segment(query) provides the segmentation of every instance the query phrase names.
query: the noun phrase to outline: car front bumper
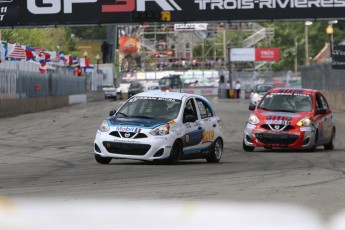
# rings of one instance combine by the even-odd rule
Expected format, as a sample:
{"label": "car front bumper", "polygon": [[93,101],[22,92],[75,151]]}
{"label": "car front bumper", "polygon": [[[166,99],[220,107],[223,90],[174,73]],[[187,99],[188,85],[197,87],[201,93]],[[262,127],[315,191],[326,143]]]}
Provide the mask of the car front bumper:
{"label": "car front bumper", "polygon": [[115,137],[109,134],[109,132],[102,132],[98,130],[96,136],[94,143],[94,153],[104,157],[116,158],[121,159],[129,159],[150,161],[157,160],[162,160],[167,158],[170,156],[171,148],[173,144],[175,139],[168,135],[164,136],[153,136],[148,134],[146,138],[140,138],[136,139],[128,138],[123,138]]}
{"label": "car front bumper", "polygon": [[247,123],[244,132],[244,141],[245,145],[253,147],[283,148],[300,149],[310,149],[314,146],[315,142],[315,134],[316,130],[314,126],[302,127],[294,127],[287,131],[281,130],[283,131],[275,131],[263,128],[259,126]]}

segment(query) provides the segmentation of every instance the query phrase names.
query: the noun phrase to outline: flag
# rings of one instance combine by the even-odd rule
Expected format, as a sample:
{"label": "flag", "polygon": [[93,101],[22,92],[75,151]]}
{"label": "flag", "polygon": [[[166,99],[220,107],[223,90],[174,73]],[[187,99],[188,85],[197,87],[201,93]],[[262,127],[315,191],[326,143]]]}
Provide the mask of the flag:
{"label": "flag", "polygon": [[55,52],[49,52],[51,62],[58,63],[60,60],[60,58],[57,52],[53,51]]}
{"label": "flag", "polygon": [[50,62],[51,60],[50,61],[50,56],[49,52],[44,52],[43,54],[45,62]]}
{"label": "flag", "polygon": [[46,66],[46,62],[42,62],[40,63],[39,72],[43,74],[46,73],[47,67]]}
{"label": "flag", "polygon": [[26,60],[35,60],[35,54],[34,50],[35,52],[34,48],[33,48],[29,46],[25,46]]}
{"label": "flag", "polygon": [[6,58],[8,51],[8,43],[6,42],[1,42],[0,45],[0,61],[6,60]]}
{"label": "flag", "polygon": [[23,46],[17,45],[16,44],[9,54],[8,57],[9,58],[12,60],[21,60],[26,59],[26,54],[24,48],[21,47]]}
{"label": "flag", "polygon": [[46,50],[43,48],[34,48],[34,51],[40,56],[44,54],[42,53]]}
{"label": "flag", "polygon": [[80,58],[80,65],[82,68],[89,67],[90,67],[89,62],[89,58]]}

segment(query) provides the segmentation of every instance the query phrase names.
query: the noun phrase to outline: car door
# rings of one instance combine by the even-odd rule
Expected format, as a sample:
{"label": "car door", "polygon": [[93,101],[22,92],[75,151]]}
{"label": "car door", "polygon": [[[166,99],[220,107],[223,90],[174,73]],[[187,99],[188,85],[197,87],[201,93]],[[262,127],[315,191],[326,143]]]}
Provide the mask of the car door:
{"label": "car door", "polygon": [[[203,129],[201,125],[194,99],[195,98],[191,97],[187,99],[183,109],[183,121],[184,135],[182,139],[183,141],[183,151],[185,155],[196,153],[199,153],[201,149],[201,145],[203,137]],[[192,121],[187,121],[186,119],[189,114],[189,116],[194,116],[196,120]]]}
{"label": "car door", "polygon": [[196,102],[200,118],[200,124],[203,130],[203,138],[201,143],[201,147],[202,151],[207,151],[210,146],[212,145],[215,140],[216,135],[216,131],[218,124],[218,123],[209,104],[205,101],[200,98],[196,98]]}
{"label": "car door", "polygon": [[318,128],[319,132],[319,140],[322,143],[326,142],[331,136],[331,134],[333,126],[333,119],[331,110],[330,110],[326,100],[320,93],[317,93],[316,96],[316,108],[319,109],[325,109],[327,110],[326,114],[317,114],[317,119],[319,120],[319,124]]}

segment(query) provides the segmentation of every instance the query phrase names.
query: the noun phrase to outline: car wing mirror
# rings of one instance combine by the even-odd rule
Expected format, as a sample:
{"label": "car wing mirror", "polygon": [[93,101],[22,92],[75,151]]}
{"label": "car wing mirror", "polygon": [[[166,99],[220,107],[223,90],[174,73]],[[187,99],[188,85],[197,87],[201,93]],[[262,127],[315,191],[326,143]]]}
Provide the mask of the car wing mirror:
{"label": "car wing mirror", "polygon": [[316,110],[317,114],[326,114],[327,113],[327,109],[323,108],[317,108],[317,112]]}
{"label": "car wing mirror", "polygon": [[112,110],[109,112],[109,116],[113,116],[116,112],[116,110]]}
{"label": "car wing mirror", "polygon": [[250,104],[248,109],[252,111],[255,109],[256,105],[252,104]]}
{"label": "car wing mirror", "polygon": [[193,115],[186,115],[184,122],[195,122],[196,121],[196,117]]}

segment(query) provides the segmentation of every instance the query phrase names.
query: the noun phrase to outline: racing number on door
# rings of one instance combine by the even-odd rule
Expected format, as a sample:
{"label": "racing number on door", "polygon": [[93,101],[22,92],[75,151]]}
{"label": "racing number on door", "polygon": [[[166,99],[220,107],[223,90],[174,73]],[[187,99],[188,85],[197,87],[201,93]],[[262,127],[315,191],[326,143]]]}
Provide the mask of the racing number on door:
{"label": "racing number on door", "polygon": [[115,4],[111,5],[103,5],[102,8],[102,12],[131,12],[135,10],[135,0],[115,0]]}
{"label": "racing number on door", "polygon": [[213,142],[214,138],[214,130],[209,130],[211,131],[205,131],[203,132],[203,136],[202,143]]}

